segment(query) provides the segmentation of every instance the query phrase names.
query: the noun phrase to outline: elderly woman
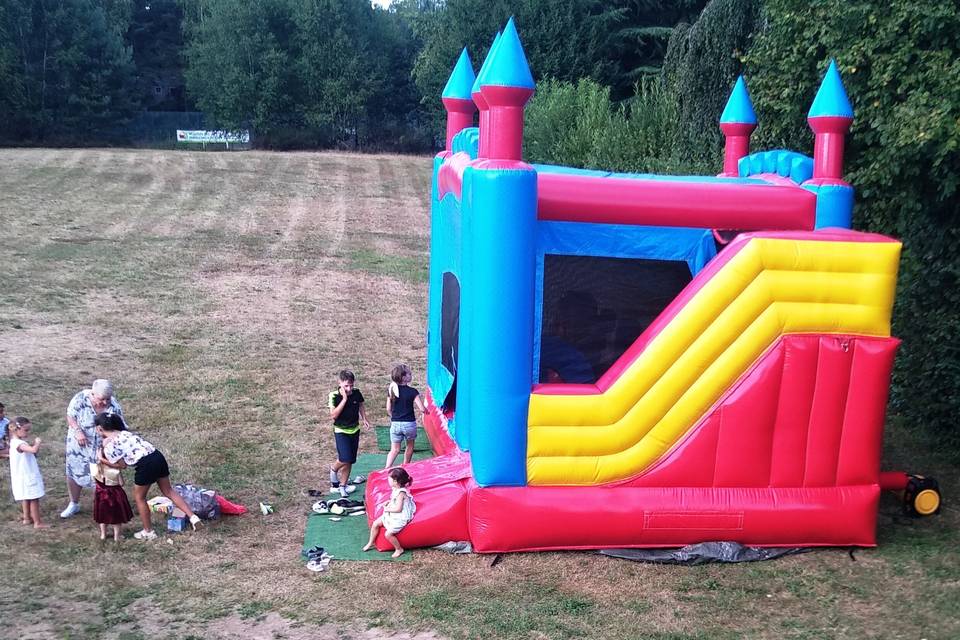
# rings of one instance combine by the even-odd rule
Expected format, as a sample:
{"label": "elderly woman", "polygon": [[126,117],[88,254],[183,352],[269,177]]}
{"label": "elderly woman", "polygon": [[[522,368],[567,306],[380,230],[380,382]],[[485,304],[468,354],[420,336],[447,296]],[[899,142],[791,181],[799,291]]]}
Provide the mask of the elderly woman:
{"label": "elderly woman", "polygon": [[78,392],[69,403],[67,410],[68,429],[66,439],[66,475],[70,501],[68,505],[60,514],[60,518],[68,518],[80,511],[79,500],[82,488],[92,486],[89,464],[97,462],[97,452],[100,446],[100,438],[95,429],[95,418],[99,413],[116,414],[122,418],[122,410],[120,405],[113,397],[113,387],[110,381],[103,379],[96,379],[90,388]]}

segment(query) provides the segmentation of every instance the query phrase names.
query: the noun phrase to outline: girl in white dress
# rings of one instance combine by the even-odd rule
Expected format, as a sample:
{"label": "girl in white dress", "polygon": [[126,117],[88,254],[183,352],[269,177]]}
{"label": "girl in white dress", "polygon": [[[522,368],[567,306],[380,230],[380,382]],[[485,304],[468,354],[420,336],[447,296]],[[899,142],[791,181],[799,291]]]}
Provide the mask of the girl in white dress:
{"label": "girl in white dress", "polygon": [[45,495],[45,488],[35,455],[39,451],[42,440],[36,436],[31,446],[26,440],[32,428],[30,420],[24,417],[16,417],[10,429],[12,436],[10,440],[9,455],[11,475],[11,486],[14,499],[22,502],[22,522],[26,525],[32,524],[36,530],[48,527],[40,520],[39,499]]}
{"label": "girl in white dress", "polygon": [[383,514],[372,523],[369,540],[362,550],[367,551],[373,547],[379,531],[383,527],[385,537],[393,546],[395,550],[391,557],[397,558],[402,555],[404,550],[396,535],[414,518],[416,506],[409,489],[412,479],[405,469],[398,467],[390,470],[388,480],[392,490],[391,499],[384,505]]}

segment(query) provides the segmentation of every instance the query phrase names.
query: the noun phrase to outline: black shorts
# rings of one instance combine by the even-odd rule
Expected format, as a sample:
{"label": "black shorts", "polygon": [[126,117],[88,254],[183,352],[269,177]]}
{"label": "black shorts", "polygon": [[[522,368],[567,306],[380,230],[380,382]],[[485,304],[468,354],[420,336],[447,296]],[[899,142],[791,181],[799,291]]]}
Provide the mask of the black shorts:
{"label": "black shorts", "polygon": [[335,432],[335,438],[338,460],[339,462],[352,464],[356,463],[359,445],[359,432],[350,434]]}
{"label": "black shorts", "polygon": [[169,467],[162,453],[158,450],[154,450],[153,452],[141,458],[135,466],[134,484],[140,486],[148,486],[153,484],[159,479],[169,477]]}

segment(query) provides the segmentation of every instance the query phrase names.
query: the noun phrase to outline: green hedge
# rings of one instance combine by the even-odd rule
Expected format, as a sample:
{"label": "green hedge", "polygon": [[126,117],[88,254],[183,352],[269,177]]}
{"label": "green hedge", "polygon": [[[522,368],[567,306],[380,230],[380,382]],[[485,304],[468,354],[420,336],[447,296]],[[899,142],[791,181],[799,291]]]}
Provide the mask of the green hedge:
{"label": "green hedge", "polygon": [[805,117],[830,58],[836,59],[856,115],[845,155],[845,176],[857,190],[855,227],[901,238],[904,244],[892,332],[903,340],[894,371],[891,410],[953,450],[953,456],[960,452],[960,290],[960,216],[957,187],[960,173],[960,11],[956,3],[915,0],[889,0],[879,12],[875,2],[839,0],[765,0],[760,30],[747,56],[747,79],[760,123],[754,138],[757,148],[786,146],[811,153],[813,139]]}

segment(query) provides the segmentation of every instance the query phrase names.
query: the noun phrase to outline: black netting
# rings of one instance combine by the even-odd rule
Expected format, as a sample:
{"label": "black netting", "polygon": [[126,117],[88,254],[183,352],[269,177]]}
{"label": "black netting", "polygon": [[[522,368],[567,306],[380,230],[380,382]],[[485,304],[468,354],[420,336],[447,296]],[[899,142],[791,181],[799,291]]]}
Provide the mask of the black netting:
{"label": "black netting", "polygon": [[617,258],[547,254],[544,264],[543,301],[541,328],[540,382],[593,383],[603,374],[692,279],[688,264],[680,261]]}
{"label": "black netting", "polygon": [[442,276],[441,309],[441,363],[450,373],[454,379],[453,383],[441,406],[447,410],[455,410],[456,398],[456,381],[458,357],[459,334],[460,298],[460,286],[456,275],[450,272],[444,272]]}

